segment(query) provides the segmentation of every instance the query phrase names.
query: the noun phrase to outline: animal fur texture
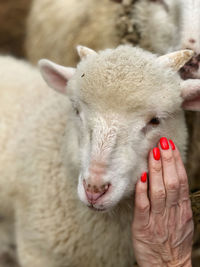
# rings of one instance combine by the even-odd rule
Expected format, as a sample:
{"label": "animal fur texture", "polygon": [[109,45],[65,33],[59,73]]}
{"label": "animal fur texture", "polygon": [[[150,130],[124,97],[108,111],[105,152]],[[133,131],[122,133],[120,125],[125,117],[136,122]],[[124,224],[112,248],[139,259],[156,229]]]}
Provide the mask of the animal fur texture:
{"label": "animal fur texture", "polygon": [[[117,44],[124,43],[134,44],[158,54],[163,54],[181,49],[189,48],[195,51],[195,56],[181,69],[180,73],[183,78],[200,78],[199,71],[200,38],[199,37],[200,17],[198,12],[200,3],[198,0],[179,0],[175,1],[171,0],[157,1],[146,0],[130,1],[114,1],[122,3],[115,3],[109,0],[100,1],[90,0],[79,1],[45,0],[34,0],[32,6],[27,25],[27,31],[26,48],[28,59],[34,63],[41,58],[45,57],[55,61],[60,64],[69,65],[75,65],[78,60],[74,47],[78,44],[86,45],[97,50],[110,47],[115,47]],[[187,112],[186,116],[189,129],[189,141],[187,167],[187,171],[190,182],[190,187],[192,191],[200,189],[199,178],[200,147],[199,138],[199,132],[200,118],[198,113],[193,113]]]}
{"label": "animal fur texture", "polygon": [[[85,45],[97,50],[107,48],[112,48],[121,43],[139,44],[139,46],[152,52],[160,54],[164,54],[169,51],[175,51],[180,41],[180,24],[182,24],[179,13],[183,12],[182,8],[184,0],[172,1],[174,0],[156,1],[147,0],[129,1],[118,1],[104,0],[100,2],[97,0],[88,0],[80,1],[74,0],[68,1],[56,0],[58,1],[46,0],[34,0],[32,5],[27,24],[27,28],[26,49],[28,58],[35,64],[40,58],[45,57],[56,61],[61,64],[71,65],[75,65],[78,60],[74,47],[80,44]],[[123,35],[126,30],[127,39],[125,40]],[[134,34],[139,35],[133,39]],[[190,20],[187,15],[186,21]],[[123,2],[121,4],[113,2]]]}
{"label": "animal fur texture", "polygon": [[26,44],[27,57],[32,63],[36,64],[39,59],[45,57],[55,61],[61,64],[75,66],[78,61],[78,57],[75,48],[79,44],[91,47],[96,50],[103,49],[111,47],[115,47],[121,42],[115,27],[120,9],[120,5],[108,0],[87,0],[81,1],[73,0],[67,1],[59,0],[55,1],[49,0],[37,0],[33,1],[31,11],[28,20]]}
{"label": "animal fur texture", "polygon": [[[52,91],[42,80],[37,69],[24,62],[7,57],[0,57],[1,89],[0,107],[1,121],[0,139],[2,150],[0,157],[0,192],[11,211],[14,210],[16,239],[19,262],[22,267],[74,267],[79,266],[85,267],[120,266],[132,266],[134,261],[131,237],[131,228],[134,184],[142,172],[147,170],[146,158],[150,149],[155,146],[161,136],[172,138],[184,157],[186,146],[187,133],[182,107],[189,109],[200,109],[198,99],[200,85],[192,81],[182,81],[176,71],[193,55],[187,50],[158,58],[154,55],[137,48],[122,46],[116,49],[106,50],[98,53],[83,47],[77,48],[82,59],[76,69],[63,67],[46,60],[40,61],[40,69],[47,83],[62,94]],[[109,183],[109,189],[93,206],[88,202],[84,188],[84,181],[92,183]],[[101,166],[103,175],[97,179],[93,172]],[[156,126],[151,123],[153,117],[159,118],[160,124]]]}
{"label": "animal fur texture", "polygon": [[[78,60],[74,47],[80,44],[85,45],[97,50],[107,48],[112,48],[121,43],[137,44],[141,47],[157,54],[163,54],[181,49],[193,49],[198,55],[200,52],[200,40],[199,36],[200,18],[198,12],[200,5],[198,0],[179,0],[175,1],[171,0],[155,1],[149,0],[127,1],[118,1],[104,0],[100,2],[98,0],[70,1],[34,0],[32,5],[27,24],[27,28],[26,49],[28,58],[35,64],[40,58],[45,57],[67,65],[75,65]],[[113,2],[121,2],[120,4]]]}

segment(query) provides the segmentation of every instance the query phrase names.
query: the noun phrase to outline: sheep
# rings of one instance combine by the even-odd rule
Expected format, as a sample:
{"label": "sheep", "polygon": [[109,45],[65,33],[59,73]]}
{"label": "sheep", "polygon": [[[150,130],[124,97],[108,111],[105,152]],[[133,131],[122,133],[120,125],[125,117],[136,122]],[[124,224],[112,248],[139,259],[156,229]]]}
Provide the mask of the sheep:
{"label": "sheep", "polygon": [[14,221],[13,214],[9,214],[9,216],[8,216],[7,211],[2,211],[2,206],[0,203],[0,206],[1,212],[7,215],[6,217],[0,217],[0,266],[3,267],[19,267],[17,263],[16,252],[15,246],[16,242],[15,243],[14,226]]}
{"label": "sheep", "polygon": [[[171,0],[160,0],[156,1],[148,0],[140,0],[133,4],[128,8],[131,8],[131,15],[126,24],[130,24],[133,26],[128,28],[123,41],[125,43],[131,43],[131,39],[129,42],[129,35],[134,33],[136,28],[139,35],[138,42],[139,46],[152,52],[160,55],[165,54],[170,51],[176,51],[177,42],[179,42],[179,26],[180,0],[175,1]],[[124,16],[122,20],[125,20]]]}
{"label": "sheep", "polygon": [[[189,48],[195,51],[196,55],[186,66],[182,68],[180,73],[183,78],[200,78],[198,71],[200,48],[200,40],[199,36],[200,18],[198,11],[200,7],[200,2],[197,0],[179,0],[175,1],[171,0],[153,1],[154,0],[124,1],[114,1],[122,3],[120,5],[108,0],[101,1],[87,0],[82,1],[42,0],[34,0],[27,24],[27,31],[26,48],[28,59],[35,64],[42,57],[46,57],[64,65],[74,65],[78,60],[75,51],[71,49],[79,43],[87,45],[97,50],[109,47],[114,47],[121,43],[137,44],[143,48],[160,55],[181,49]],[[189,166],[187,171],[191,172],[191,177],[198,177],[198,166]],[[188,160],[188,166],[193,162],[199,162],[199,152],[194,151],[196,160]],[[193,124],[196,125],[199,120],[198,115],[189,115],[189,119],[194,120]],[[89,17],[88,23],[83,24],[82,21]],[[198,146],[195,142],[194,147]],[[191,141],[192,137],[193,133],[191,133]]]}
{"label": "sheep", "polygon": [[[55,1],[51,0],[33,0],[32,7],[27,22],[27,34],[25,47],[28,59],[35,65],[40,58],[45,57],[55,60],[61,64],[74,65],[78,62],[78,58],[74,48],[78,44],[89,46],[96,50],[115,47],[121,43],[139,44],[139,46],[152,52],[160,54],[166,54],[171,48],[171,51],[176,50],[177,42],[179,42],[180,22],[179,15],[182,11],[182,5],[181,0],[176,1],[170,0],[160,1],[142,0],[136,1],[126,0],[120,1],[102,0],[104,1],[93,0],[75,1],[77,0],[65,1],[59,0]],[[118,4],[113,2],[119,2]]]}
{"label": "sheep", "polygon": [[[174,140],[184,159],[186,146],[187,132],[182,108],[193,110],[200,110],[200,84],[198,80],[181,80],[177,72],[193,55],[193,51],[185,50],[158,57],[140,49],[128,46],[120,46],[115,49],[107,49],[97,53],[93,50],[79,45],[78,50],[81,60],[76,69],[61,66],[48,60],[40,60],[39,66],[47,87],[41,79],[37,70],[23,62],[8,58],[9,64],[4,63],[0,73],[9,84],[3,84],[0,101],[5,104],[1,108],[1,116],[5,121],[0,132],[3,137],[5,131],[10,131],[9,139],[4,140],[4,148],[0,156],[0,192],[6,192],[5,196],[14,208],[16,239],[19,262],[22,267],[59,267],[94,266],[132,266],[134,260],[131,237],[132,205],[134,185],[143,171],[147,171],[147,158],[149,150],[154,147],[162,135]],[[48,86],[56,90],[50,90]]]}
{"label": "sheep", "polygon": [[[170,52],[177,50],[184,49],[191,49],[195,52],[195,56],[200,53],[200,40],[199,36],[200,26],[200,15],[199,17],[200,2],[197,0],[179,0],[175,1],[171,0],[159,1],[154,1],[150,4],[148,4],[149,0],[139,0],[132,8],[132,12],[133,22],[140,34],[140,39],[139,43],[140,47],[144,48],[161,55]],[[200,78],[200,74],[196,73],[194,69],[190,74],[185,76],[181,73],[183,79],[190,78]]]}
{"label": "sheep", "polygon": [[61,64],[70,65],[75,66],[78,60],[78,57],[74,48],[76,45],[81,44],[91,47],[96,50],[112,47],[116,47],[119,43],[119,38],[115,26],[120,10],[120,5],[108,0],[87,0],[81,1],[73,0],[67,1],[59,0],[55,1],[49,0],[38,0],[32,2],[32,7],[28,18],[27,25],[26,52],[28,59],[35,65],[40,58],[45,57],[56,61]]}
{"label": "sheep", "polygon": [[73,47],[80,43],[91,47],[98,50],[110,47],[115,47],[121,43],[137,44],[141,47],[159,55],[165,54],[176,50],[190,48],[199,53],[200,47],[198,37],[200,24],[198,12],[200,5],[198,0],[193,1],[177,0],[178,1],[168,0],[142,0],[136,1],[132,0],[121,0],[117,1],[105,0],[101,1],[101,4],[98,0],[70,1],[34,0],[32,6],[27,23],[27,27],[26,50],[28,59],[35,64],[42,57],[48,57],[62,64],[76,65],[78,58]]}
{"label": "sheep", "polygon": [[[45,90],[46,86],[37,70],[29,64],[24,61],[16,60],[9,56],[0,56],[0,68],[1,86],[0,93],[1,97],[0,102],[0,143],[1,151],[6,151],[6,147],[12,146],[13,138],[29,115],[42,99],[41,96]],[[14,183],[10,180],[8,186],[8,190],[0,184],[0,267],[16,266],[15,248],[16,241],[15,236],[12,231],[13,225],[13,212],[12,195],[9,194],[9,186]],[[5,153],[1,160],[1,165],[0,176],[5,177],[6,173],[5,173],[16,160],[15,156],[8,153]],[[27,101],[24,88],[26,88],[27,93],[30,92],[32,97],[29,101],[30,109],[25,108],[25,104]],[[19,77],[26,77],[25,79]],[[48,88],[46,94],[49,91]],[[7,88],[7,90],[3,89]]]}

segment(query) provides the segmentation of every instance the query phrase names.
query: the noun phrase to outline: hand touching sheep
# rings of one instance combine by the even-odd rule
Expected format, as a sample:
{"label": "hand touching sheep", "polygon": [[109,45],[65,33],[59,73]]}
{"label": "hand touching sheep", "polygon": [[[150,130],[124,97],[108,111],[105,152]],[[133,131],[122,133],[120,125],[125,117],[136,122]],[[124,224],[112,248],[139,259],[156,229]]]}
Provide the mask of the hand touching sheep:
{"label": "hand touching sheep", "polygon": [[165,138],[161,138],[158,147],[153,149],[149,155],[149,194],[148,191],[148,186],[145,172],[136,186],[135,206],[134,219],[132,227],[133,239],[133,244],[137,261],[140,266],[191,266],[191,257],[193,230],[192,212],[189,197],[187,175],[177,148],[171,140],[169,141]]}

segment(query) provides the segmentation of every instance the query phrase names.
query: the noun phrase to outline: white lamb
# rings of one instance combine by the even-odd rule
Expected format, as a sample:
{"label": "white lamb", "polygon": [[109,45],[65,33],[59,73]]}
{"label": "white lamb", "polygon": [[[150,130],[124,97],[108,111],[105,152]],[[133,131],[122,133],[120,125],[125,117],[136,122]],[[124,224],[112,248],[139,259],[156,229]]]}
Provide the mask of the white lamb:
{"label": "white lamb", "polygon": [[183,158],[186,147],[187,134],[182,107],[186,109],[200,110],[200,82],[193,80],[182,81],[177,72],[191,57],[193,53],[188,50],[172,53],[166,56],[158,57],[140,49],[127,46],[121,46],[115,49],[110,49],[97,53],[85,47],[79,47],[78,52],[82,59],[76,69],[60,66],[47,60],[41,60],[39,65],[43,76],[49,85],[62,94],[57,93],[45,86],[36,69],[10,58],[0,57],[1,76],[7,85],[0,80],[1,96],[1,137],[6,131],[10,134],[1,144],[0,193],[6,192],[5,199],[9,198],[15,213],[15,227],[18,256],[21,267],[72,267],[117,266],[124,267],[133,265],[133,257],[130,227],[132,218],[132,195],[135,183],[141,173],[147,170],[147,156],[150,149],[155,146],[161,136],[172,138],[181,151]]}
{"label": "white lamb", "polygon": [[[101,1],[97,0],[84,0],[80,1],[72,0],[33,0],[32,8],[29,17],[27,25],[27,32],[26,49],[28,58],[32,63],[36,63],[40,58],[45,57],[55,61],[60,64],[69,65],[74,65],[78,60],[74,47],[79,43],[97,49],[101,49],[115,46],[121,43],[137,44],[141,47],[161,55],[170,52],[188,48],[193,50],[195,53],[193,57],[180,71],[182,78],[200,78],[200,73],[199,69],[200,61],[200,12],[200,0],[140,0],[136,1],[132,0],[105,0]],[[195,189],[200,188],[197,181],[199,176],[200,146],[199,138],[200,126],[200,115],[187,113],[187,117],[190,133],[189,150],[187,164],[187,170],[191,183],[191,189]]]}

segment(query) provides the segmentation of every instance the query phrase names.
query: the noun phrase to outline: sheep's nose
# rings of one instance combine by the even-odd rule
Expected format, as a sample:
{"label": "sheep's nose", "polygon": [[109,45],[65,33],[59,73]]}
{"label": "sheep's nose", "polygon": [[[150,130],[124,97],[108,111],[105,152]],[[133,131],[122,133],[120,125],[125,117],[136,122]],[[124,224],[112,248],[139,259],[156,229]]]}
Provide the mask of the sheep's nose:
{"label": "sheep's nose", "polygon": [[186,39],[188,40],[184,42],[183,43],[181,47],[181,49],[186,49],[193,50],[195,52],[195,56],[200,53],[200,43],[197,39],[191,38],[190,39]]}
{"label": "sheep's nose", "polygon": [[86,195],[87,199],[88,199],[89,203],[94,204],[96,203],[98,199],[108,191],[109,185],[108,183],[100,185],[96,186],[98,185],[92,184],[87,184],[85,180],[83,182]]}

